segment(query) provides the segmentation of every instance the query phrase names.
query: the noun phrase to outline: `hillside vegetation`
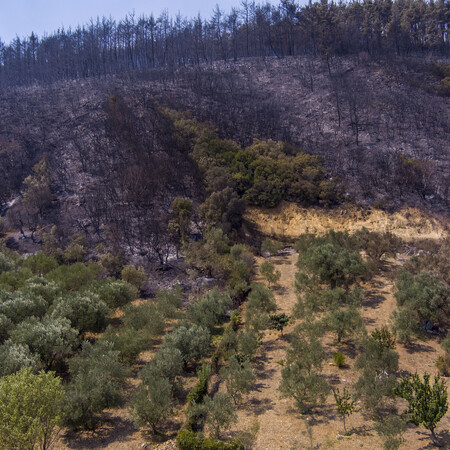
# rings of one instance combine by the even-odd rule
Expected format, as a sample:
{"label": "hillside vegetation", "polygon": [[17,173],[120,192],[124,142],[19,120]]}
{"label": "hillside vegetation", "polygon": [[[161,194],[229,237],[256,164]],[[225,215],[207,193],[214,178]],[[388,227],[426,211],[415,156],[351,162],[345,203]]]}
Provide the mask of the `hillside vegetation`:
{"label": "hillside vegetation", "polygon": [[450,143],[448,1],[380,0],[336,4],[323,2],[300,6],[290,0],[283,0],[276,6],[244,1],[227,15],[217,5],[210,20],[129,15],[121,21],[106,19],[40,38],[34,35],[0,46],[0,434],[0,448],[158,448],[243,450],[247,448],[421,448],[433,445],[449,446],[448,379],[450,372],[450,247],[448,221]]}

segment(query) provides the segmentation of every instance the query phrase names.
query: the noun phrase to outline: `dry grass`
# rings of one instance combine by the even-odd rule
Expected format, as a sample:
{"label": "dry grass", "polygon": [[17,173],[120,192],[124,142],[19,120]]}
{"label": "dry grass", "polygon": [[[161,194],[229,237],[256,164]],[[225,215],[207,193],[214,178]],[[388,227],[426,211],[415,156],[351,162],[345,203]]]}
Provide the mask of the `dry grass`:
{"label": "dry grass", "polygon": [[292,203],[283,202],[277,207],[272,209],[260,208],[249,208],[245,217],[257,227],[263,234],[293,241],[300,235],[307,232],[311,233],[322,234],[330,230],[354,232],[364,227],[371,231],[385,232],[389,231],[406,241],[412,241],[416,239],[441,239],[448,235],[448,222],[444,218],[432,217],[414,208],[406,208],[393,214],[376,209],[363,209],[352,207],[326,210],[322,208],[302,208]]}

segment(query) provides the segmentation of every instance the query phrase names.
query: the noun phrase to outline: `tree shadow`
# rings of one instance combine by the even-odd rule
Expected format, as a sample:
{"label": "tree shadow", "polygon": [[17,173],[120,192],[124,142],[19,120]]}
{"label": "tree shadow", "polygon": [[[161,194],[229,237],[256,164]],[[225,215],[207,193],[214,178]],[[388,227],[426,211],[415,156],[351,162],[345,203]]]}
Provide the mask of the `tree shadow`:
{"label": "tree shadow", "polygon": [[429,345],[421,344],[417,342],[414,342],[405,347],[406,352],[410,354],[418,352],[424,352],[428,353],[431,352],[435,352],[435,349]]}
{"label": "tree shadow", "polygon": [[269,398],[265,398],[261,399],[252,398],[247,402],[248,404],[249,409],[251,409],[254,414],[258,416],[259,415],[263,414],[267,411],[273,409],[273,400]]}
{"label": "tree shadow", "polygon": [[446,449],[450,449],[450,434],[449,430],[444,430],[440,432],[436,433],[440,446],[439,448],[432,440],[430,433],[419,430],[417,430],[417,434],[419,435],[418,440],[421,441],[428,441],[424,446],[420,447],[420,450],[441,448]]}
{"label": "tree shadow", "polygon": [[386,292],[379,292],[369,291],[366,295],[364,300],[363,305],[364,306],[368,308],[375,309],[382,303],[385,301],[385,297],[383,296],[387,294]]}
{"label": "tree shadow", "polygon": [[137,430],[132,421],[128,419],[123,419],[119,417],[108,414],[109,417],[103,420],[102,425],[93,431],[75,433],[77,432],[69,431],[63,435],[63,439],[68,448],[77,449],[93,449],[104,448],[113,443],[130,441],[130,435],[137,431]]}
{"label": "tree shadow", "polygon": [[256,377],[261,380],[266,380],[271,378],[272,376],[276,371],[274,368],[269,369],[267,368],[262,367],[262,368],[255,367],[254,369]]}
{"label": "tree shadow", "polygon": [[336,386],[341,384],[341,380],[339,376],[334,374],[330,374],[328,375],[323,375],[323,377],[327,379],[329,385],[332,386]]}
{"label": "tree shadow", "polygon": [[285,294],[289,293],[289,289],[283,286],[277,285],[275,285],[271,287],[272,291],[276,293],[277,295],[282,296],[287,295]]}

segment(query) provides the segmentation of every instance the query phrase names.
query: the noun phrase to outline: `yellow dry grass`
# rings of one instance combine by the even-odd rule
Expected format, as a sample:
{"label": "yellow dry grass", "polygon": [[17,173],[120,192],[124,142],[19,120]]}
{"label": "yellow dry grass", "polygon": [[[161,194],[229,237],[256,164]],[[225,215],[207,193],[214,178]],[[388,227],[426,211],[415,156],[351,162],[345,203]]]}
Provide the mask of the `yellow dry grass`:
{"label": "yellow dry grass", "polygon": [[323,234],[332,229],[336,231],[347,231],[351,233],[364,227],[371,231],[386,232],[391,232],[406,241],[412,241],[416,239],[441,239],[448,235],[449,228],[448,223],[444,218],[433,217],[415,208],[406,208],[392,214],[376,209],[363,209],[349,206],[337,209],[310,208],[306,209],[292,203],[283,202],[277,207],[272,209],[262,208],[248,208],[244,218],[252,223],[264,234],[276,238],[294,241],[300,234],[307,233]]}

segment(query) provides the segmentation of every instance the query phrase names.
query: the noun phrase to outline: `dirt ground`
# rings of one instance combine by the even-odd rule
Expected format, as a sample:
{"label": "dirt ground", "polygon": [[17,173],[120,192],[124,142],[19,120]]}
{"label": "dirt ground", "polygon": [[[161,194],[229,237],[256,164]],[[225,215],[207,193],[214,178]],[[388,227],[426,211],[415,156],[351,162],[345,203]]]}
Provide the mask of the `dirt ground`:
{"label": "dirt ground", "polygon": [[[289,339],[289,335],[295,327],[295,323],[289,325],[285,330],[285,336],[281,339],[278,332],[268,333],[264,338],[255,367],[257,380],[252,391],[239,408],[239,420],[234,432],[250,427],[256,420],[259,424],[259,432],[254,445],[254,449],[304,449],[308,448],[349,449],[365,448],[372,449],[383,449],[383,444],[373,428],[373,421],[362,412],[356,412],[347,419],[347,429],[353,433],[350,437],[344,437],[341,417],[337,415],[333,394],[329,395],[325,404],[316,409],[316,413],[309,417],[298,414],[293,399],[280,399],[278,389],[281,379],[282,366],[278,363],[284,359]],[[388,323],[390,315],[396,308],[392,282],[385,276],[400,264],[398,259],[385,261],[385,272],[377,276],[365,286],[366,296],[362,312],[367,327],[369,331]],[[353,347],[346,341],[336,346],[334,337],[325,334],[323,341],[329,359],[324,363],[323,373],[332,387],[348,387],[358,379],[358,373],[353,367],[357,355]],[[428,341],[419,343],[412,351],[398,344],[396,350],[400,355],[400,370],[435,373],[434,361],[442,351],[436,338],[431,336]],[[274,290],[279,311],[290,315],[297,300],[293,286],[296,269],[297,254],[276,257],[271,259],[282,273],[278,288]],[[427,432],[423,427],[416,428],[411,426],[404,435],[405,442],[402,448],[411,450],[433,448]],[[450,412],[438,424],[437,433],[443,442],[450,448]],[[332,353],[339,350],[346,354],[346,364],[344,368],[339,369],[333,364]]]}
{"label": "dirt ground", "polygon": [[281,202],[279,206],[270,209],[258,207],[248,208],[245,215],[246,219],[255,225],[263,234],[274,237],[278,237],[284,240],[294,241],[303,233],[311,233],[322,234],[332,229],[336,231],[345,231],[352,233],[364,227],[370,231],[387,232],[392,232],[407,242],[416,239],[441,239],[448,236],[448,219],[441,217],[432,217],[415,208],[406,208],[393,214],[377,209],[364,209],[350,206],[333,209],[315,208],[303,208],[293,203]]}

